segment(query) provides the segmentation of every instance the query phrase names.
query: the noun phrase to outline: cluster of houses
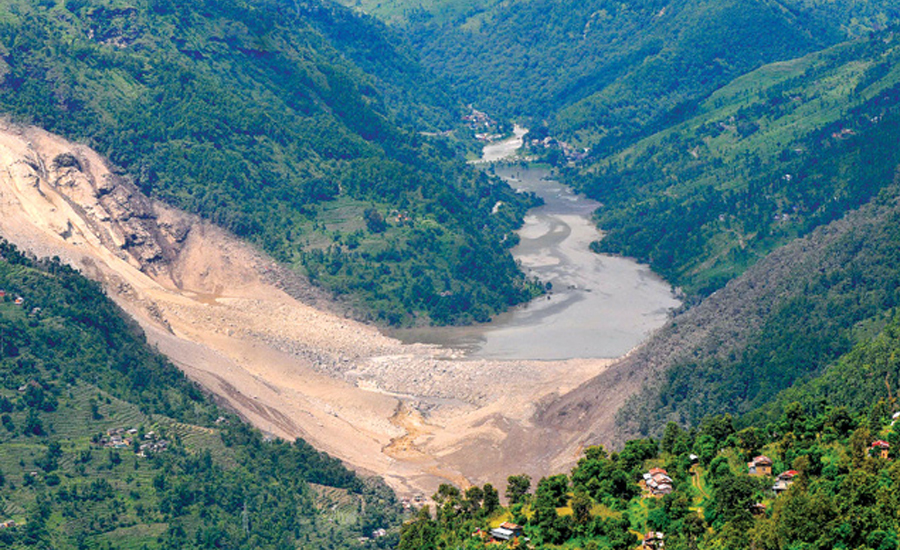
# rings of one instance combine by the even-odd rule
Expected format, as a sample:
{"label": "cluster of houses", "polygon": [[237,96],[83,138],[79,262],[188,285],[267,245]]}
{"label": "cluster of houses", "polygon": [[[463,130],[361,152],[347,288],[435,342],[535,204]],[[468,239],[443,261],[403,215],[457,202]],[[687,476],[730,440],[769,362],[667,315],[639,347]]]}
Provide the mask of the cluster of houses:
{"label": "cluster of houses", "polygon": [[497,126],[497,122],[484,112],[477,110],[473,108],[469,114],[463,116],[462,119],[467,125],[469,129],[473,131],[476,139],[486,142],[490,142],[502,138],[502,134],[496,132]]}
{"label": "cluster of houses", "polygon": [[[754,477],[763,476],[769,476],[773,475],[773,460],[763,454],[754,458],[747,464],[749,475]],[[775,483],[771,488],[776,497],[786,491],[794,482],[800,473],[791,469],[778,474],[775,478]],[[870,451],[871,455],[884,459],[889,459],[890,444],[883,440],[876,440],[871,444]],[[765,513],[765,506],[762,504],[755,504],[751,509],[751,513],[758,514]]]}
{"label": "cluster of houses", "polygon": [[529,140],[528,146],[532,149],[559,149],[568,161],[579,161],[585,159],[589,153],[589,149],[578,149],[565,142],[559,140],[551,136],[547,136],[542,139],[535,139]]}
{"label": "cluster of houses", "polygon": [[468,124],[471,129],[476,129],[480,127],[486,127],[494,124],[494,122],[487,113],[472,108],[469,114],[463,116],[462,120]]}
{"label": "cluster of houses", "polygon": [[14,520],[10,519],[2,522],[0,522],[0,529],[4,529],[11,528],[16,526],[16,522]]}
{"label": "cluster of houses", "polygon": [[643,474],[643,483],[651,496],[660,497],[669,494],[673,491],[673,481],[665,469],[659,468],[651,468],[647,473]]}
{"label": "cluster of houses", "polygon": [[[765,455],[760,455],[753,458],[748,464],[748,472],[750,476],[758,477],[765,476],[772,476],[773,460]],[[792,470],[788,470],[778,475],[772,489],[776,496],[787,490],[794,481],[799,472]]]}
{"label": "cluster of houses", "polygon": [[856,132],[853,130],[848,128],[844,128],[839,131],[832,133],[832,138],[839,140],[843,140],[856,135]]}
{"label": "cluster of houses", "polygon": [[410,223],[412,220],[408,213],[404,211],[395,211],[396,213],[395,219],[396,223],[400,226]]}
{"label": "cluster of houses", "polygon": [[[100,439],[99,444],[104,447],[119,449],[126,449],[132,447],[135,438],[140,437],[137,429],[114,428],[108,430],[106,436]],[[169,443],[166,439],[162,439],[153,431],[149,431],[143,437],[144,441],[139,445],[137,455],[141,457],[145,457],[149,454],[162,452],[168,449]]]}

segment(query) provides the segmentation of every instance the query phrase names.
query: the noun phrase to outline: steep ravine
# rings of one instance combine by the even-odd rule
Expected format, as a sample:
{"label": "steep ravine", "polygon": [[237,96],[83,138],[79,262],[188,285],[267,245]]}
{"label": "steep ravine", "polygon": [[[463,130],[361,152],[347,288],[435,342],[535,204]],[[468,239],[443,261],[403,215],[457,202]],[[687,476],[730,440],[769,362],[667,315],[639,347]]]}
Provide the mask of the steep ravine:
{"label": "steep ravine", "polygon": [[[581,434],[564,428],[540,429],[530,421],[538,403],[570,390],[607,369],[608,360],[579,360],[550,362],[466,360],[453,352],[422,345],[404,345],[330,310],[327,301],[296,275],[279,267],[274,261],[212,225],[148,199],[93,151],[37,129],[0,125],[0,235],[37,256],[57,256],[101,283],[112,298],[141,324],[151,342],[194,379],[259,428],[285,438],[301,437],[357,468],[384,476],[401,494],[430,493],[442,481],[504,484],[505,476],[514,471],[540,475],[566,467],[576,459]],[[610,388],[610,404],[621,401],[616,388]]]}

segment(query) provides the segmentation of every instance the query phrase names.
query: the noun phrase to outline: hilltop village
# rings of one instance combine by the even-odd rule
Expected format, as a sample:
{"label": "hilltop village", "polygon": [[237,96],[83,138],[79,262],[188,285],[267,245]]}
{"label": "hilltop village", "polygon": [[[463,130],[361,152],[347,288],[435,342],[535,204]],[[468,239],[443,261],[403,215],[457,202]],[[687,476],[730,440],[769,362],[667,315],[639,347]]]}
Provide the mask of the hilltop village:
{"label": "hilltop village", "polygon": [[859,541],[877,541],[871,548],[893,548],[899,540],[887,528],[896,520],[866,512],[870,505],[859,499],[872,498],[876,509],[890,511],[897,503],[895,492],[878,490],[878,484],[900,479],[900,463],[895,455],[900,433],[894,426],[900,412],[891,413],[883,400],[868,414],[853,418],[842,408],[833,408],[818,416],[807,417],[796,408],[766,428],[748,427],[737,431],[730,416],[709,417],[698,429],[687,432],[670,422],[660,442],[649,439],[628,441],[620,452],[609,453],[601,447],[588,448],[572,472],[539,479],[532,493],[532,479],[524,475],[510,476],[505,494],[509,506],[501,507],[489,497],[493,487],[472,487],[464,491],[445,485],[434,495],[435,511],[423,507],[417,519],[404,525],[400,548],[410,550],[427,541],[439,548],[465,543],[470,548],[558,548],[661,549],[706,547],[751,548],[770,544],[775,536],[798,542],[829,541],[851,547]]}

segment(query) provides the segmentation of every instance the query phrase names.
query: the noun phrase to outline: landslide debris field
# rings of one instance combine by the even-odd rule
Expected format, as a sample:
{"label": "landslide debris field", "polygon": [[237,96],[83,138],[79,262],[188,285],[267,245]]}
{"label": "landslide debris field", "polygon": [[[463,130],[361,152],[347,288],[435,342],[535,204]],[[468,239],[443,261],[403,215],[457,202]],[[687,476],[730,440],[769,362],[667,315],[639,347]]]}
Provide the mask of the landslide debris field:
{"label": "landslide debris field", "polygon": [[[0,235],[36,256],[57,256],[101,283],[112,298],[143,327],[151,343],[200,384],[263,431],[285,438],[301,437],[359,470],[383,476],[402,495],[431,494],[440,482],[500,484],[511,471],[540,475],[566,467],[578,459],[581,431],[540,427],[531,420],[542,405],[606,370],[609,360],[576,360],[552,362],[467,360],[461,354],[426,345],[404,345],[371,327],[346,318],[304,280],[222,230],[143,196],[129,180],[115,172],[96,152],[35,128],[1,125],[0,130]],[[595,402],[603,404],[606,422],[611,428],[613,412],[638,388],[631,385],[605,387]]]}

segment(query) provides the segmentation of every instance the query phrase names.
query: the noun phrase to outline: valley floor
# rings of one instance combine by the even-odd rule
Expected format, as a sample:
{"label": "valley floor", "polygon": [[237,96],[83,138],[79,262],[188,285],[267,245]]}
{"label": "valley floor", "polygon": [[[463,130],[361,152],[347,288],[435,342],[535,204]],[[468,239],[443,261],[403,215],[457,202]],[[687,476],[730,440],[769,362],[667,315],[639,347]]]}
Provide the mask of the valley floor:
{"label": "valley floor", "polygon": [[[452,351],[424,345],[404,345],[381,334],[377,329],[343,317],[306,282],[247,245],[211,225],[147,199],[126,180],[114,174],[95,152],[36,129],[7,126],[0,128],[0,235],[36,256],[58,256],[102,284],[111,297],[143,327],[149,340],[192,378],[260,429],[285,439],[300,437],[360,470],[383,476],[401,495],[431,494],[440,482],[500,484],[511,472],[537,476],[569,467],[578,458],[584,435],[576,430],[542,427],[532,420],[543,404],[606,370],[611,360],[529,361],[470,360]],[[606,426],[612,430],[612,414],[637,388],[633,382],[606,387],[598,401],[607,404]]]}

